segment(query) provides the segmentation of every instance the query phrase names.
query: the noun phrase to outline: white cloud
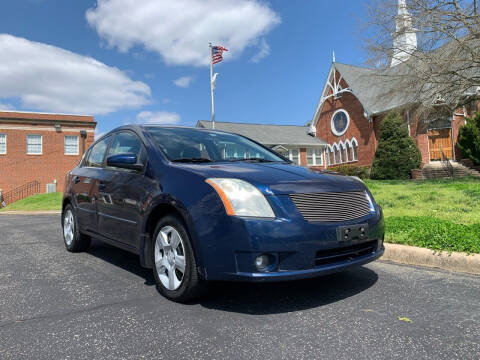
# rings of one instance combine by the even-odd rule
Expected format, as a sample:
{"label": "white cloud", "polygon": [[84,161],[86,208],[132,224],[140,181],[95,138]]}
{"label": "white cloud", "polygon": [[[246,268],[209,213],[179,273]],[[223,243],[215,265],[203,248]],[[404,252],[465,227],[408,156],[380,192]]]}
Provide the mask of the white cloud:
{"label": "white cloud", "polygon": [[172,125],[180,123],[181,118],[179,114],[173,112],[161,111],[154,112],[150,111],[143,111],[138,113],[136,117],[138,123],[147,124],[163,124]]}
{"label": "white cloud", "polygon": [[134,46],[139,45],[162,56],[165,62],[170,65],[191,65],[200,66],[209,64],[208,47],[209,42],[227,47],[231,51],[226,53],[225,58],[239,56],[247,46],[258,46],[260,38],[267,34],[273,27],[281,22],[280,17],[266,4],[257,0],[166,0],[162,1],[154,0],[142,0],[140,6],[138,0],[97,0],[97,7],[87,10],[86,17],[89,23],[107,43],[110,47],[116,47],[122,52],[127,52]]}
{"label": "white cloud", "polygon": [[11,104],[5,103],[0,102],[0,110],[13,110],[13,106]]}
{"label": "white cloud", "polygon": [[104,114],[116,111],[123,108],[134,108],[142,106],[150,102],[150,88],[146,83],[132,80],[126,73],[114,67],[108,66],[90,57],[79,55],[54,46],[36,42],[6,34],[0,34],[0,98],[20,98],[23,107],[42,111],[75,113]]}
{"label": "white cloud", "polygon": [[96,128],[94,134],[94,139],[96,140],[103,136],[105,134],[107,133],[105,132],[101,132],[103,131],[98,130],[98,128]]}
{"label": "white cloud", "polygon": [[266,57],[270,54],[270,47],[269,45],[264,38],[262,38],[259,43],[259,47],[258,51],[251,59],[252,62],[257,63],[261,60]]}
{"label": "white cloud", "polygon": [[181,77],[173,81],[174,84],[179,87],[184,88],[188,88],[190,84],[193,80],[193,77],[189,76],[183,76],[185,77]]}

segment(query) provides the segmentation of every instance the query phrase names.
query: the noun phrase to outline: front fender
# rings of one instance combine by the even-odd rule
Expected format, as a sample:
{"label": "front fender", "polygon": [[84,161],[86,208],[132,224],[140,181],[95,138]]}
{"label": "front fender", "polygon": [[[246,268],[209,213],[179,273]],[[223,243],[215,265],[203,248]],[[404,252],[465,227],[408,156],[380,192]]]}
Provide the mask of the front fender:
{"label": "front fender", "polygon": [[151,231],[156,225],[151,223],[163,215],[169,214],[173,212],[180,216],[184,222],[191,239],[197,265],[198,266],[203,269],[203,259],[199,244],[198,235],[193,221],[186,204],[185,204],[177,198],[169,194],[159,193],[149,197],[151,200],[146,204],[143,219],[141,225],[141,233],[139,247],[140,262],[143,267],[152,268],[153,264],[150,256],[149,255],[153,248],[153,242]]}

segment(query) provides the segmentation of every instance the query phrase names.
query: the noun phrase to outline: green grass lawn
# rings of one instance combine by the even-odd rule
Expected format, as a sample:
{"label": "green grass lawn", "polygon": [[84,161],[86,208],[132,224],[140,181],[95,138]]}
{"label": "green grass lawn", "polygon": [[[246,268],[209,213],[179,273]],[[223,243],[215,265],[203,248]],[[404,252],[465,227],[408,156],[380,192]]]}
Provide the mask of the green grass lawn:
{"label": "green grass lawn", "polygon": [[475,178],[465,178],[467,179],[411,181],[366,181],[376,200],[382,207],[385,215],[386,233],[386,242],[403,244],[429,248],[435,250],[458,251],[470,253],[480,253],[480,180]]}
{"label": "green grass lawn", "polygon": [[[444,180],[406,181],[381,181],[367,180],[366,183],[372,192],[376,200],[382,207],[385,215],[386,237],[387,242],[418,246],[435,250],[458,251],[473,253],[480,253],[480,180],[473,178]],[[62,197],[61,193],[35,195],[12,204],[0,211],[17,210],[27,211],[42,210],[60,210]]]}
{"label": "green grass lawn", "polygon": [[25,211],[48,210],[61,210],[62,197],[62,193],[57,192],[55,193],[34,195],[18,201],[11,204],[4,208],[0,208],[0,212],[9,211]]}

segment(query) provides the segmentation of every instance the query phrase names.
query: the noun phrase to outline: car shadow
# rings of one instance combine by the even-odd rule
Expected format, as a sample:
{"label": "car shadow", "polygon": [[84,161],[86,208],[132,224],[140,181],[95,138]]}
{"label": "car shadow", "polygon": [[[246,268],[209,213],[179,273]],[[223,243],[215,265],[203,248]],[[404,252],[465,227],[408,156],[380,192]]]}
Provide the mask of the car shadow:
{"label": "car shadow", "polygon": [[[282,313],[309,309],[322,306],[348,298],[362,292],[374,285],[378,279],[378,274],[366,267],[358,267],[342,272],[328,275],[317,278],[295,281],[268,283],[214,282],[209,284],[207,294],[189,305],[198,304],[206,308],[232,312],[259,315]],[[92,245],[87,253],[103,260],[115,266],[132,273],[145,280],[144,284],[148,286],[155,285],[155,280],[151,270],[140,266],[138,256],[99,241],[93,240]]]}
{"label": "car shadow", "polygon": [[148,286],[155,285],[155,280],[151,270],[144,268],[140,265],[138,256],[118,248],[94,239],[92,239],[92,243],[87,253],[103,260],[115,266],[132,273],[146,280],[144,284]]}
{"label": "car shadow", "polygon": [[358,267],[343,272],[327,275],[322,277],[304,280],[272,283],[244,283],[220,282],[211,284],[207,297],[201,299],[198,303],[207,308],[239,313],[258,315],[272,314],[303,310],[319,307],[351,297],[373,286],[378,281],[378,275],[370,269],[365,267]]}

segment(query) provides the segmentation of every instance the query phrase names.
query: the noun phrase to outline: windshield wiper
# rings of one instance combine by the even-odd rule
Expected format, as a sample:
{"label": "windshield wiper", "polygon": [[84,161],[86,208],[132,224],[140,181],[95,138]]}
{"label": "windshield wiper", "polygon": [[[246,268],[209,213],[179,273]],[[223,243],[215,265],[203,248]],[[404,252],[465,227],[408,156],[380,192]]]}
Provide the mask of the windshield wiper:
{"label": "windshield wiper", "polygon": [[243,158],[231,160],[229,161],[235,162],[239,162],[243,161],[248,162],[246,161],[259,162],[273,162],[275,161],[263,158],[251,157],[253,158]]}
{"label": "windshield wiper", "polygon": [[185,162],[200,163],[211,162],[213,161],[207,158],[177,158],[179,159],[170,160],[173,162]]}

